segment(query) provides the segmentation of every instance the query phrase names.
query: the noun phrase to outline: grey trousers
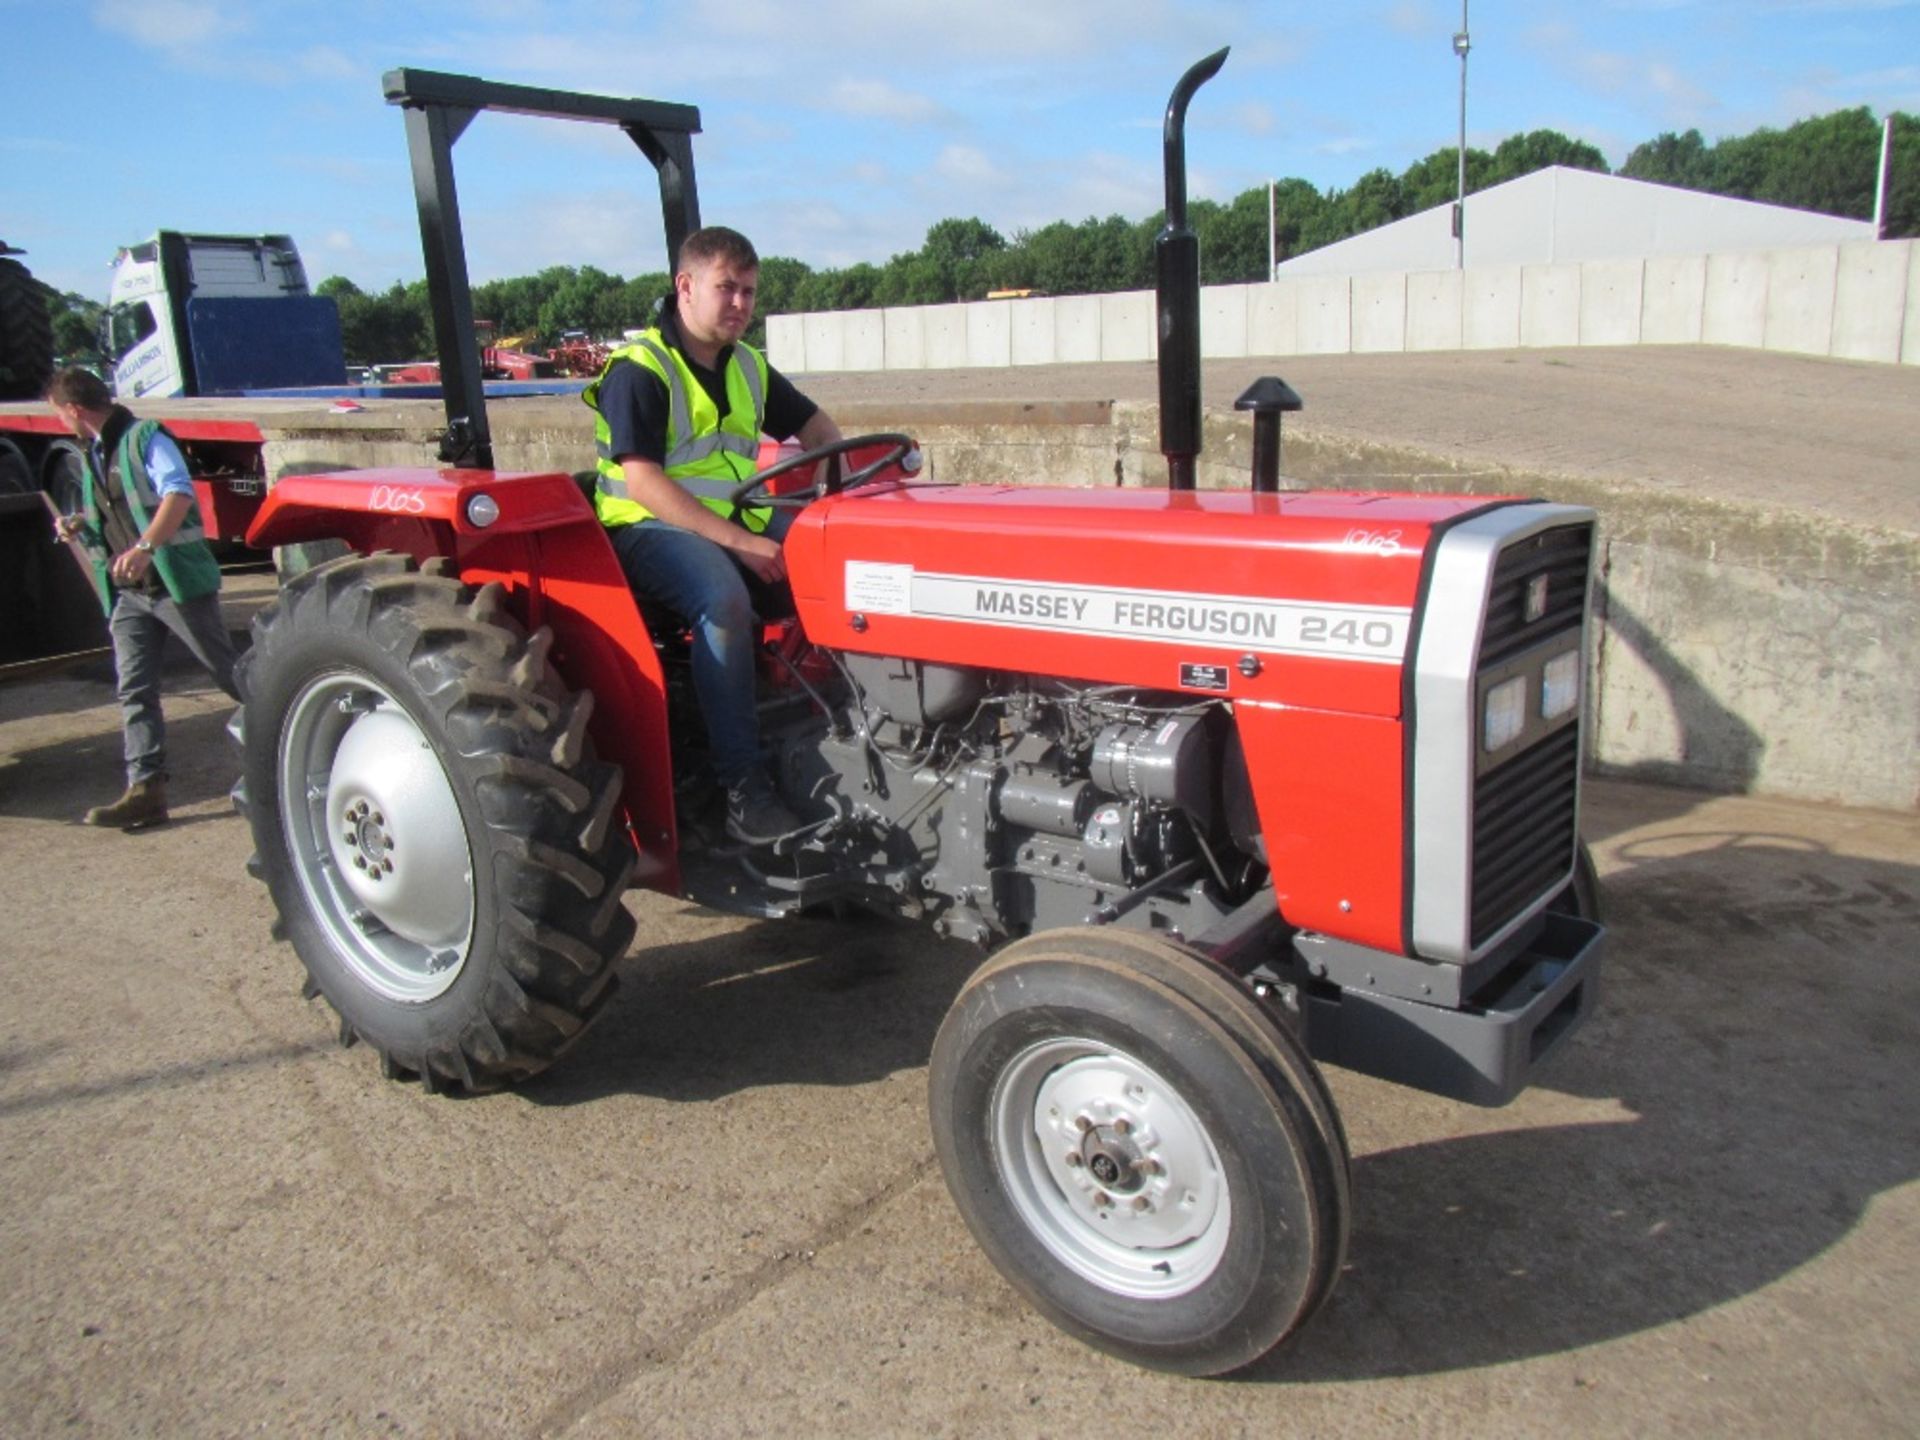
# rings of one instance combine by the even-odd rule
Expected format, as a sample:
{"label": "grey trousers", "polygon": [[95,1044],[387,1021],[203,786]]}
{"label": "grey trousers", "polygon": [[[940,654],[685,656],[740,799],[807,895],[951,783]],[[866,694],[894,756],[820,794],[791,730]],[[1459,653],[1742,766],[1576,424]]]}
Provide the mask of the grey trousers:
{"label": "grey trousers", "polygon": [[182,602],[131,591],[117,591],[109,625],[115,660],[118,697],[122,706],[124,753],[129,785],[165,776],[165,733],[160,701],[162,657],[167,633],[176,635],[230,697],[239,699],[233,676],[236,654],[220,614],[218,594]]}

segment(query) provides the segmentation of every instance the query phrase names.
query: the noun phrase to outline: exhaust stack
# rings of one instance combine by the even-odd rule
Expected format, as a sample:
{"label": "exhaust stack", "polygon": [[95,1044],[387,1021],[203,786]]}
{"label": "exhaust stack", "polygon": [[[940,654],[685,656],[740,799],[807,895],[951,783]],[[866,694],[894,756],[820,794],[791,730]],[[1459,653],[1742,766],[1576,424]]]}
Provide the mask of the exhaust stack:
{"label": "exhaust stack", "polygon": [[1200,270],[1198,238],[1188,227],[1184,143],[1185,112],[1194,92],[1222,68],[1231,47],[1222,49],[1191,66],[1175,86],[1167,107],[1163,142],[1166,202],[1166,221],[1155,242],[1161,441],[1161,451],[1168,464],[1168,486],[1172,491],[1195,489],[1195,459],[1201,450],[1201,419],[1199,306]]}

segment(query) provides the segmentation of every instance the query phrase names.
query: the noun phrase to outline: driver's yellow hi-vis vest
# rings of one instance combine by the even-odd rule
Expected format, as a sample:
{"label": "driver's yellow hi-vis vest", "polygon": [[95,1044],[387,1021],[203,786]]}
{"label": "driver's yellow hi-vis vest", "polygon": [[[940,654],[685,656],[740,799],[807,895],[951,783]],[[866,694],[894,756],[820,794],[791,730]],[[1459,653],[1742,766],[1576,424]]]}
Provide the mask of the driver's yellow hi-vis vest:
{"label": "driver's yellow hi-vis vest", "polygon": [[[767,362],[757,349],[736,341],[724,372],[729,406],[724,418],[679,351],[667,344],[657,326],[610,355],[600,374],[585,389],[582,398],[595,414],[596,472],[595,510],[602,524],[613,528],[649,518],[653,512],[630,497],[623,470],[612,452],[611,429],[598,404],[599,390],[616,363],[636,363],[660,377],[667,387],[670,403],[664,467],[666,475],[723,517],[733,514],[727,498],[732,489],[756,470],[766,402]],[[766,508],[743,511],[741,517],[755,531],[763,530],[772,512]]]}

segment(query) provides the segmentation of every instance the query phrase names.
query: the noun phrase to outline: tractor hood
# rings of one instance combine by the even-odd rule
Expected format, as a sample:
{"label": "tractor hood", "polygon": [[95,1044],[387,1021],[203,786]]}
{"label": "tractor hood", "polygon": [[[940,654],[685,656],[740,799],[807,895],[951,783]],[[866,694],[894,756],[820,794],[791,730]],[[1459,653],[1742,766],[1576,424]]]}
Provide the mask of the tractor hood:
{"label": "tractor hood", "polygon": [[1419,618],[1426,556],[1442,531],[1464,518],[1517,500],[1336,492],[1274,493],[908,485],[835,497],[803,511],[786,542],[790,580],[808,636],[828,648],[1299,707],[1395,716],[1402,711],[1402,671]]}

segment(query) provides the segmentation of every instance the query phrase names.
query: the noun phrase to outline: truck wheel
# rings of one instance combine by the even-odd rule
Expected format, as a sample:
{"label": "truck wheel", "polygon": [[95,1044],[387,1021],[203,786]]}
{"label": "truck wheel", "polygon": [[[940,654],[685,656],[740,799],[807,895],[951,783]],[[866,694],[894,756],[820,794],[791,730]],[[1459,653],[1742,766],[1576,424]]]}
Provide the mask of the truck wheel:
{"label": "truck wheel", "polygon": [[0,435],[0,495],[30,495],[37,487],[35,473],[25,454],[17,443]]}
{"label": "truck wheel", "polygon": [[940,1028],[930,1070],[930,1111],[937,1154],[958,1210],[997,1269],[1045,1316],[1085,1342],[1143,1366],[1192,1375],[1219,1374],[1248,1364],[1281,1342],[1319,1308],[1337,1279],[1349,1225],[1347,1147],[1329,1093],[1300,1043],[1229,975],[1195,952],[1153,938],[1107,931],[1044,932],[1010,947],[972,976]]}
{"label": "truck wheel", "polygon": [[501,608],[498,585],[475,591],[445,576],[443,563],[383,555],[349,558],[299,576],[255,622],[253,643],[238,672],[243,773],[234,799],[251,824],[257,864],[315,991],[338,1011],[342,1043],[368,1040],[390,1075],[416,1076],[432,1090],[488,1091],[538,1074],[576,1040],[612,991],[614,963],[630,944],[635,924],[621,902],[635,857],[618,812],[621,772],[594,759],[583,733],[591,696],[568,696],[545,661],[552,635],[543,629],[529,638]]}
{"label": "truck wheel", "polygon": [[18,261],[0,258],[0,400],[28,400],[40,398],[53,372],[52,323],[45,290]]}
{"label": "truck wheel", "polygon": [[50,445],[42,461],[39,487],[48,493],[64,515],[81,512],[85,493],[86,459],[77,443],[67,440],[59,440]]}

